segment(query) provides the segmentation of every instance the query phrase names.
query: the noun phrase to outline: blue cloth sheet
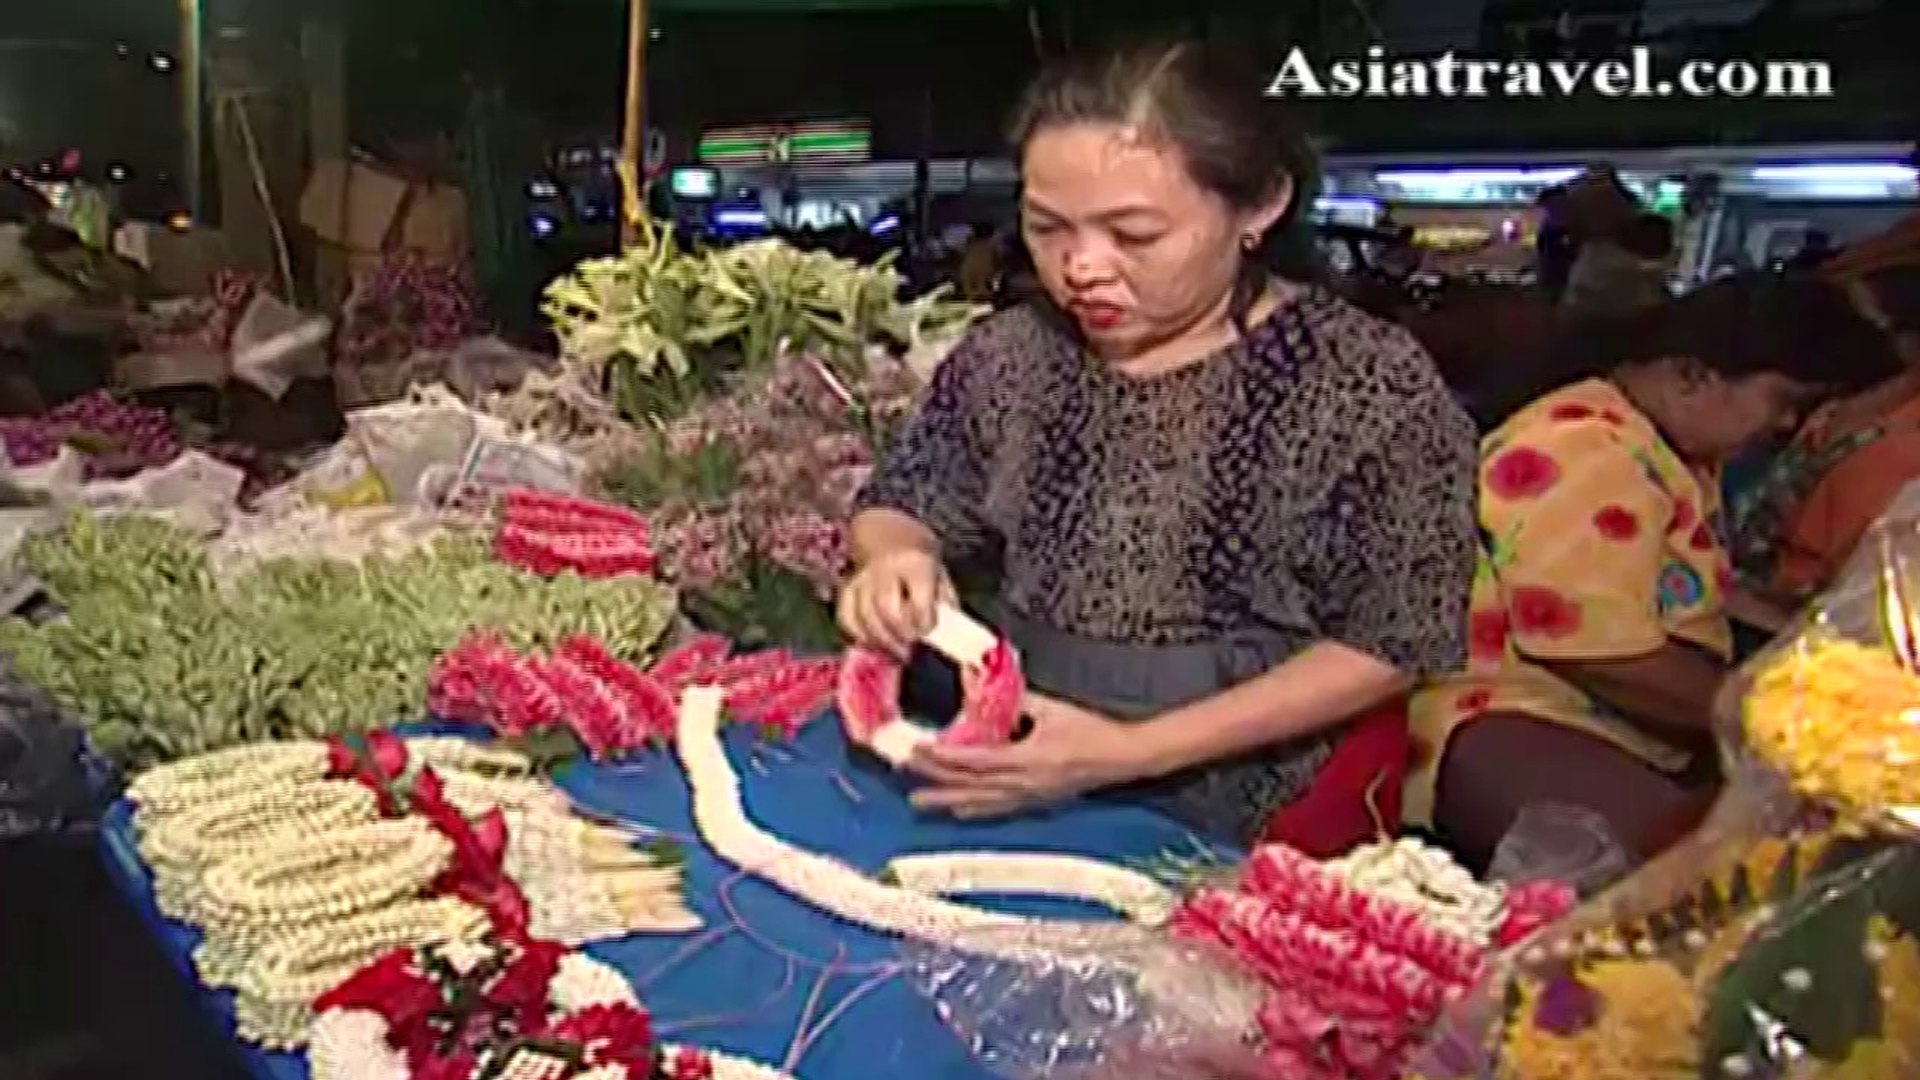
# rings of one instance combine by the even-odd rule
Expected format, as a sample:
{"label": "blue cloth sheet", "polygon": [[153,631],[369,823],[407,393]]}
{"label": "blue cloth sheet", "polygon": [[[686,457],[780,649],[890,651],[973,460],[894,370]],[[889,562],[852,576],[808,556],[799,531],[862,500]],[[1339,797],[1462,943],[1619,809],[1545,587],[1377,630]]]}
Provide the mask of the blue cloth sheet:
{"label": "blue cloth sheet", "polygon": [[[836,718],[813,723],[792,747],[757,746],[753,732],[734,729],[727,738],[752,818],[799,847],[831,854],[872,873],[896,855],[915,851],[1012,850],[1076,853],[1125,863],[1174,852],[1192,856],[1199,842],[1176,823],[1141,808],[1085,802],[1047,814],[993,823],[962,823],[917,814],[905,800],[906,782],[860,754],[851,759]],[[624,972],[654,1014],[663,1038],[743,1054],[776,1066],[784,1061],[824,963],[876,966],[900,956],[899,942],[846,924],[756,880],[742,880],[728,890],[738,912],[757,935],[816,963],[794,966],[743,933],[730,933],[672,963],[698,935],[636,936],[592,945],[586,951]],[[930,1003],[896,977],[865,994],[810,1046],[795,1071],[804,1080],[986,1080],[990,1075],[940,1021]],[[691,830],[687,785],[675,759],[658,752],[619,766],[574,766],[556,778],[584,812],[649,824],[685,837]],[[153,906],[149,879],[132,840],[129,807],[123,802],[111,810],[103,834],[108,867],[186,974],[198,936],[191,928],[164,920]],[[714,929],[727,924],[717,893],[736,873],[703,847],[689,844],[687,878],[691,904]],[[260,1080],[303,1080],[309,1074],[303,1057],[246,1048],[247,1063]],[[816,1023],[869,975],[838,974],[828,982],[813,1012]],[[998,909],[1051,915],[1091,913],[1072,901],[990,901]],[[205,1000],[228,1032],[232,1023],[231,996],[208,991]],[[858,795],[850,796],[833,778],[836,772]]]}

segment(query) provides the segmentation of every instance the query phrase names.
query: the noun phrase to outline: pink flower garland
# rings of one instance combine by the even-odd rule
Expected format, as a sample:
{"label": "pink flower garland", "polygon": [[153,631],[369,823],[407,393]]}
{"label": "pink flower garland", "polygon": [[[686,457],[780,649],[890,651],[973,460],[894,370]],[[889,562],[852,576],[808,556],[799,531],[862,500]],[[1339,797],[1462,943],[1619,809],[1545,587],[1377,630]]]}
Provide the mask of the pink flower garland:
{"label": "pink flower garland", "polygon": [[[1353,888],[1300,853],[1279,844],[1254,850],[1234,887],[1200,889],[1177,910],[1168,926],[1177,938],[1221,946],[1268,987],[1271,994],[1258,1017],[1264,1053],[1276,1076],[1296,1080],[1394,1080],[1446,1005],[1464,995],[1483,973],[1487,955],[1472,943],[1430,926],[1412,909]],[[1515,941],[1571,908],[1571,891],[1554,882],[1517,887],[1510,896],[1501,943]]]}
{"label": "pink flower garland", "polygon": [[654,572],[657,562],[647,521],[631,511],[587,500],[526,489],[507,491],[500,504],[500,522],[495,539],[495,554],[501,561],[549,577],[569,571],[591,579]]}
{"label": "pink flower garland", "polygon": [[781,648],[733,657],[726,640],[703,634],[665,654],[649,672],[615,658],[599,641],[581,635],[566,639],[548,656],[515,652],[493,635],[475,634],[441,656],[429,674],[428,703],[432,712],[445,718],[485,724],[504,735],[516,736],[556,727],[570,728],[596,761],[671,742],[679,692],[696,682],[725,688],[728,710],[737,721],[759,726],[772,737],[787,739],[831,705],[839,676],[838,658],[802,659]]}

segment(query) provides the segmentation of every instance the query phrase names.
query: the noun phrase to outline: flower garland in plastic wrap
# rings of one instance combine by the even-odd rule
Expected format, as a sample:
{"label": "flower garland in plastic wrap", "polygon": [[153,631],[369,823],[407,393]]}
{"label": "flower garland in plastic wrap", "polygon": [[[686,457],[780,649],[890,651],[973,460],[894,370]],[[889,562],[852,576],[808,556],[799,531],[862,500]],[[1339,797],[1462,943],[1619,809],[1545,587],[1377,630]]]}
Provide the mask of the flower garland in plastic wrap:
{"label": "flower garland in plastic wrap", "polygon": [[272,1046],[295,1046],[305,1035],[312,998],[386,949],[463,938],[486,926],[519,937],[531,931],[575,943],[642,930],[681,932],[699,925],[680,899],[676,853],[632,850],[627,837],[571,818],[564,795],[525,774],[530,764],[518,755],[444,739],[413,742],[420,758],[473,769],[417,767],[408,743],[378,732],[362,740],[335,741],[318,751],[325,763],[316,770],[311,745],[236,749],[149,772],[133,786],[142,851],[154,873],[156,898],[167,915],[196,922],[204,933],[194,961],[204,982],[236,989],[236,1016],[242,1036]]}
{"label": "flower garland in plastic wrap", "polygon": [[57,534],[30,539],[22,546],[22,563],[45,583],[68,617],[52,623],[0,620],[0,646],[14,652],[20,673],[84,719],[97,746],[123,762],[146,765],[253,740],[328,735],[414,719],[435,660],[475,628],[493,630],[514,648],[548,647],[572,635],[590,635],[621,659],[641,659],[667,628],[674,611],[672,591],[641,575],[590,581],[568,572],[548,579],[498,562],[483,534],[452,534],[399,557],[370,556],[356,565],[323,558],[271,558],[222,581],[209,564],[208,547],[196,536],[159,520],[126,514],[106,521],[82,514]]}
{"label": "flower garland in plastic wrap", "polygon": [[729,715],[736,721],[758,727],[771,738],[788,740],[829,706],[840,665],[836,658],[802,659],[781,648],[734,656],[727,640],[714,635],[698,635],[663,654],[651,670],[624,663],[592,637],[566,638],[549,656],[516,652],[490,636],[472,636],[438,660],[429,678],[429,707],[437,716],[485,724],[505,737],[518,738],[554,730],[569,731],[595,760],[603,760],[665,745],[673,740],[677,694],[694,681],[723,686]]}
{"label": "flower garland in plastic wrap", "polygon": [[1920,829],[1920,676],[1905,666],[1891,649],[1860,644],[1824,634],[1817,634],[1784,650],[1759,670],[1741,711],[1746,744],[1767,764],[1780,772],[1800,795],[1833,806],[1852,820],[1869,827],[1890,823],[1900,814],[1916,816],[1907,826]]}
{"label": "flower garland in plastic wrap", "polygon": [[544,941],[494,937],[485,941],[396,950],[377,960],[317,1000],[309,1057],[313,1080],[777,1080],[785,1074],[743,1059],[705,1050],[655,1043],[650,1017],[618,972],[584,955]]}
{"label": "flower garland in plastic wrap", "polygon": [[[1258,1016],[1260,1051],[1276,1076],[1297,1080],[1395,1080],[1445,1006],[1464,996],[1481,976],[1488,957],[1484,945],[1429,920],[1418,907],[1350,886],[1338,873],[1285,846],[1268,845],[1252,852],[1233,887],[1200,888],[1174,914],[1169,925],[1177,939],[1217,946],[1256,975],[1270,993]],[[1522,886],[1506,893],[1497,944],[1507,944],[1570,909],[1573,896],[1563,886]]]}

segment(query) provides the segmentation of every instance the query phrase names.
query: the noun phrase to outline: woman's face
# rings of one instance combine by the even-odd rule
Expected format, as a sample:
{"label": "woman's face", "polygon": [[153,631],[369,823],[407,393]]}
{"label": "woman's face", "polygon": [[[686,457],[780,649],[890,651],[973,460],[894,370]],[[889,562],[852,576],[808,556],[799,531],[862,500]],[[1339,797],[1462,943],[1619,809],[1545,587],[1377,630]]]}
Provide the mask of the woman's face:
{"label": "woman's face", "polygon": [[1245,234],[1263,234],[1284,210],[1292,191],[1284,190],[1274,205],[1250,213],[1237,211],[1191,178],[1180,153],[1119,125],[1089,123],[1043,128],[1028,139],[1023,162],[1023,235],[1047,294],[1074,317],[1099,354],[1126,359],[1186,333],[1222,307],[1236,278]]}
{"label": "woman's face", "polygon": [[1673,415],[1662,420],[1684,456],[1697,461],[1724,462],[1770,439],[1794,433],[1807,411],[1817,404],[1822,390],[1773,371],[1729,378],[1709,371],[1682,377],[1683,386],[1675,396]]}

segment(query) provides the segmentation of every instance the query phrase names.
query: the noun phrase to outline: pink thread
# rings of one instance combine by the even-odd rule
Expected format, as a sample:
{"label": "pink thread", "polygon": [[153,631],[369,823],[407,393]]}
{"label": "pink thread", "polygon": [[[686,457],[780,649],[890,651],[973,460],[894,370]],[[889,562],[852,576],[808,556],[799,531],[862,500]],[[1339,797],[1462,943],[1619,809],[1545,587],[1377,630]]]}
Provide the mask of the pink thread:
{"label": "pink thread", "polygon": [[821,969],[805,1002],[794,1032],[782,1070],[791,1073],[797,1060],[808,1030],[808,1026],[824,992],[827,984],[844,963],[846,950],[843,943],[835,943],[836,956],[833,961]]}

